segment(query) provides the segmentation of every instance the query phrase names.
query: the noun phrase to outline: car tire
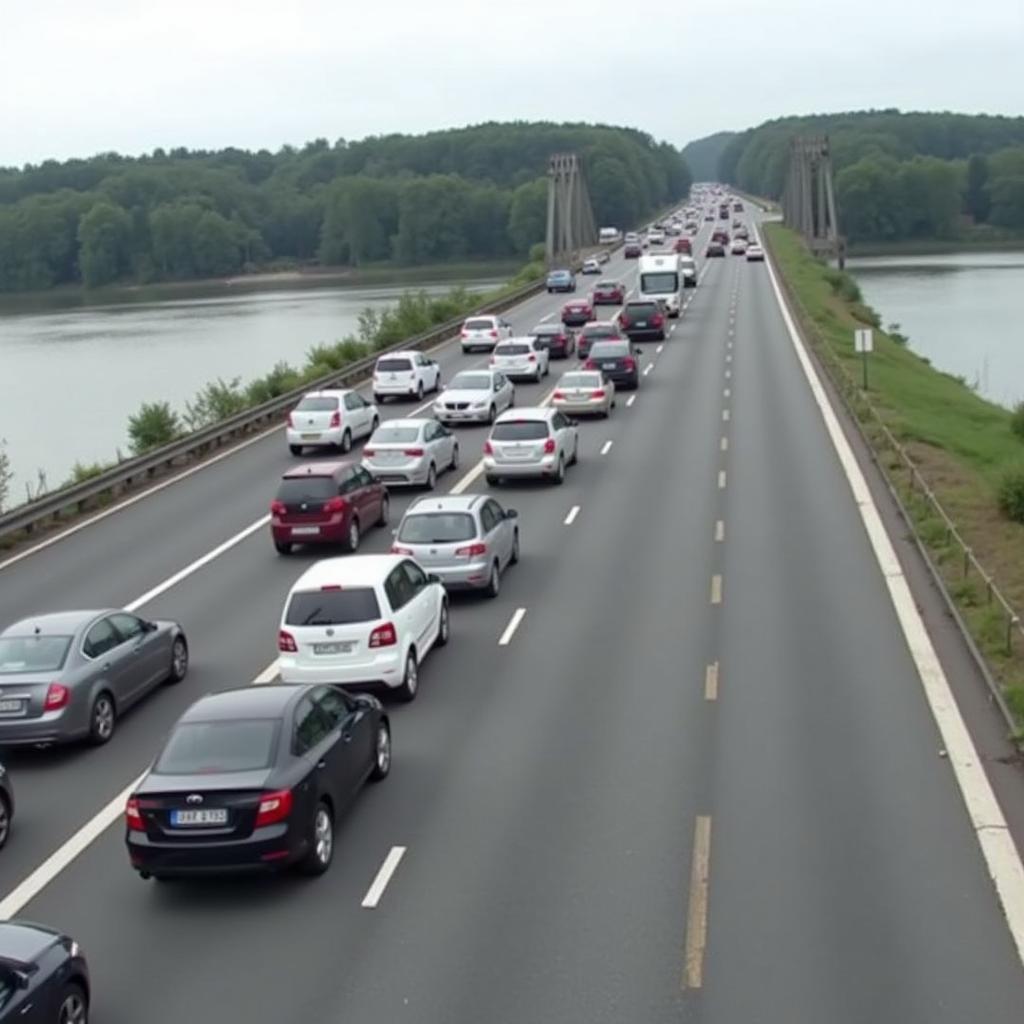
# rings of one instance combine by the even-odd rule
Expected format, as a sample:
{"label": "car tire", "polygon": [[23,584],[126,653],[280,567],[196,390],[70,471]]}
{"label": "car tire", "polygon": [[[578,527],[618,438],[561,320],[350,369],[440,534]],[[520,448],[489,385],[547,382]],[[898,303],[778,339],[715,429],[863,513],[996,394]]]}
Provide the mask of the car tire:
{"label": "car tire", "polygon": [[552,478],[554,483],[557,485],[563,484],[565,479],[565,465],[563,456],[560,455],[558,461],[556,475]]}
{"label": "car tire", "polygon": [[449,468],[453,471],[458,468],[460,452],[458,444],[454,444],[452,451],[452,456]]}
{"label": "car tire", "polygon": [[508,408],[514,407],[515,403],[515,393],[514,388],[510,397]]}
{"label": "car tire", "polygon": [[397,696],[403,702],[408,703],[414,700],[418,692],[418,667],[415,650],[410,648],[406,658],[402,682],[397,689]]}
{"label": "car tire", "polygon": [[492,403],[489,409],[488,416],[488,423],[493,425],[497,416],[496,406]]}
{"label": "car tire", "polygon": [[180,635],[173,640],[171,655],[171,665],[168,680],[172,684],[181,682],[187,674],[189,661],[189,653],[187,641],[184,636]]}
{"label": "car tire", "polygon": [[342,453],[347,453],[351,451],[352,445],[352,440],[351,433],[346,427],[340,445],[340,449]]}
{"label": "car tire", "polygon": [[378,526],[383,527],[387,526],[389,521],[390,507],[390,501],[389,496],[386,494],[382,497],[380,515],[378,521]]}
{"label": "car tire", "polygon": [[496,561],[493,563],[485,592],[487,597],[493,599],[498,597],[501,589],[499,563]]}
{"label": "car tire", "polygon": [[372,436],[373,433],[377,430],[380,425],[380,421],[379,417],[375,415],[371,423],[371,428],[368,436]]}
{"label": "car tire", "polygon": [[291,553],[293,546],[291,542],[274,542],[274,546],[278,554],[286,555]]}
{"label": "car tire", "polygon": [[319,799],[310,826],[310,847],[300,866],[303,873],[311,876],[322,875],[328,870],[333,859],[334,845],[334,818],[331,807],[324,799]]}
{"label": "car tire", "polygon": [[375,393],[374,392],[373,398],[374,404],[379,405],[383,405],[385,401],[385,396]]}
{"label": "car tire", "polygon": [[578,462],[578,435],[575,441],[572,456],[568,464],[570,466],[575,466]]}
{"label": "car tire", "polygon": [[431,462],[428,468],[428,472],[424,486],[428,491],[432,491],[436,488],[437,478],[436,468],[433,462]]}
{"label": "car tire", "polygon": [[442,599],[438,633],[435,642],[435,646],[439,647],[443,647],[447,645],[450,639],[450,611],[447,599]]}
{"label": "car tire", "polygon": [[420,380],[417,385],[417,390],[416,397],[417,401],[422,402],[424,395],[424,388],[422,380]]}
{"label": "car tire", "polygon": [[491,475],[486,475],[485,479],[488,485],[495,486],[499,486],[501,482],[501,478],[497,476]]}
{"label": "car tire", "polygon": [[535,377],[535,383],[539,383],[543,376],[543,372],[541,367],[538,363],[538,365]]}
{"label": "car tire", "polygon": [[61,990],[57,1003],[57,1008],[56,1024],[88,1024],[89,1011],[88,998],[82,986],[76,982],[70,982]]}
{"label": "car tire", "polygon": [[113,736],[116,726],[117,713],[112,695],[104,689],[96,696],[90,709],[88,739],[91,745],[98,746],[106,744]]}
{"label": "car tire", "polygon": [[351,520],[345,543],[346,550],[352,553],[357,551],[361,537],[360,532],[360,525],[357,517],[353,516]]}
{"label": "car tire", "polygon": [[12,818],[12,813],[10,805],[5,795],[0,792],[0,850],[4,847],[9,837]]}
{"label": "car tire", "polygon": [[294,456],[301,456],[303,449],[301,445],[289,445],[289,449],[290,453]]}
{"label": "car tire", "polygon": [[520,559],[520,543],[518,529],[514,533],[514,538],[513,545],[509,560],[509,565],[517,565]]}
{"label": "car tire", "polygon": [[380,781],[386,778],[390,772],[392,755],[390,727],[386,718],[382,717],[378,723],[374,752],[374,764],[370,775],[371,781]]}

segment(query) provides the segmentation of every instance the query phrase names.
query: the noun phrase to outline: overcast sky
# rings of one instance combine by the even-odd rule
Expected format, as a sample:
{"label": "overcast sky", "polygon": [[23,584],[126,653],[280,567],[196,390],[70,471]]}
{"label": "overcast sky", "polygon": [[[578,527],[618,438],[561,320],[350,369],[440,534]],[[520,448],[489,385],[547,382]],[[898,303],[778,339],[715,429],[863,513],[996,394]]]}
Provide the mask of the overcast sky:
{"label": "overcast sky", "polygon": [[842,4],[813,0],[731,0],[727,3],[521,0],[473,5],[465,0],[272,0],[0,0],[0,166],[114,150],[134,154],[173,146],[271,148],[321,137],[355,139],[372,133],[413,132],[490,120],[586,120],[635,126],[678,145],[720,129],[745,127],[785,114],[883,107],[1024,114],[1024,0],[854,0]]}

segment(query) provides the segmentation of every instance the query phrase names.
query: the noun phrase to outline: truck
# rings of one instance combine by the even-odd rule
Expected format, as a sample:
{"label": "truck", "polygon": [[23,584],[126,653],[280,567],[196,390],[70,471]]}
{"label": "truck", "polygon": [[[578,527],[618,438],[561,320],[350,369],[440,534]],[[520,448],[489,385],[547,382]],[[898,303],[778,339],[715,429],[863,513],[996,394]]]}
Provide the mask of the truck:
{"label": "truck", "polygon": [[655,300],[662,304],[669,317],[678,318],[682,304],[682,293],[684,285],[679,265],[679,256],[673,253],[644,254],[639,260],[637,293],[639,300]]}

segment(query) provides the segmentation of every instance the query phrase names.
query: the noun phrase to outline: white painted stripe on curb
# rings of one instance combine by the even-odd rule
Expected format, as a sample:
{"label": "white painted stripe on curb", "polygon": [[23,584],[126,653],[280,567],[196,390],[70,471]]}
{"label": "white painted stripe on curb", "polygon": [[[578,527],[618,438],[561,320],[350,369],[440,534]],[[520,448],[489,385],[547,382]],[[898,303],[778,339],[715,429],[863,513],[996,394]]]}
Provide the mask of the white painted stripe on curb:
{"label": "white painted stripe on curb", "polygon": [[362,902],[361,906],[365,908],[376,908],[387,886],[395,872],[406,851],[406,847],[394,846],[390,850]]}

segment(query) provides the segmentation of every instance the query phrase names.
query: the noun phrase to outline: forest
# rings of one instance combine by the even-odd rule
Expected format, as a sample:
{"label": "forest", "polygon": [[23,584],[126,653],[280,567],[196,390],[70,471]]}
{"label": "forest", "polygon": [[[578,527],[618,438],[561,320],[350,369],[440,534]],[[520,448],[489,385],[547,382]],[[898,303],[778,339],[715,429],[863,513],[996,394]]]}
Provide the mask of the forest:
{"label": "forest", "polygon": [[146,282],[200,278],[305,265],[362,265],[383,260],[408,265],[471,259],[524,257],[546,232],[547,160],[553,152],[570,151],[581,154],[598,223],[627,226],[688,191],[691,176],[678,149],[635,129],[599,125],[514,122],[492,123],[413,136],[395,134],[354,141],[317,139],[300,148],[285,146],[276,151],[160,149],[138,158],[112,154],[0,170],[0,292],[39,290],[70,283],[94,287],[119,281]]}
{"label": "forest", "polygon": [[708,155],[718,151],[715,177],[749,192],[772,198],[780,198],[788,164],[788,141],[796,134],[828,134],[830,141],[842,231],[851,242],[1014,237],[1024,232],[1024,117],[906,112],[883,110],[781,118],[730,136],[723,132],[691,144],[683,150],[706,170]]}

